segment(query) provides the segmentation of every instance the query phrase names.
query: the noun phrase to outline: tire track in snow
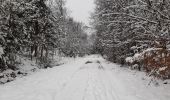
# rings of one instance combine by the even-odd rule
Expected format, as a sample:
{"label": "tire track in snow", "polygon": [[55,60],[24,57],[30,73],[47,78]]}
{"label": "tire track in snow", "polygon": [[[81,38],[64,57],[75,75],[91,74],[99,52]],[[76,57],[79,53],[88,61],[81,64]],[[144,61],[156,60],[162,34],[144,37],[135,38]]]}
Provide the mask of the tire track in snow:
{"label": "tire track in snow", "polygon": [[[119,100],[117,95],[115,93],[113,94],[111,90],[113,89],[110,90],[110,86],[111,87],[107,79],[108,79],[106,75],[108,75],[105,72],[105,70],[102,70],[98,68],[98,64],[95,68],[96,69],[90,69],[89,67],[88,72],[88,85],[85,89],[85,93],[83,97],[83,100]],[[106,77],[103,77],[104,76]],[[107,83],[109,84],[106,84]],[[90,94],[91,93],[93,94]]]}
{"label": "tire track in snow", "polygon": [[103,86],[107,86],[106,89],[107,87],[107,92],[108,94],[111,98],[107,100],[120,100],[116,90],[117,89],[113,87],[113,82],[112,84],[110,80],[112,80],[108,77],[111,77],[107,75],[106,71],[102,71],[104,72],[100,72],[100,75],[103,75],[100,77],[104,77],[101,79],[101,82],[102,80],[105,85]]}
{"label": "tire track in snow", "polygon": [[82,65],[80,67],[75,70],[77,71],[75,71],[66,79],[67,80],[61,83],[62,84],[60,90],[59,88],[59,92],[58,90],[54,95],[52,100],[57,100],[56,97],[58,94],[64,92],[62,91],[66,91],[64,90],[68,88],[65,88],[71,83],[73,79],[76,75],[78,73],[80,73],[78,72],[82,69],[80,69]]}
{"label": "tire track in snow", "polygon": [[[94,95],[97,97],[95,98],[99,98],[96,100],[103,100],[103,99],[107,100],[106,97],[106,88],[105,90],[104,85],[99,78],[98,74],[97,70],[98,71],[97,69],[96,74],[95,83],[96,81],[95,86],[94,88],[93,86],[94,90],[93,92],[99,95]],[[103,92],[104,92],[104,93],[103,94]]]}
{"label": "tire track in snow", "polygon": [[78,74],[81,69],[81,67],[85,64],[81,64],[69,77],[66,82],[65,82],[63,87],[62,90],[67,86],[74,77],[75,75],[76,77],[77,72]]}
{"label": "tire track in snow", "polygon": [[[96,72],[99,70],[97,68],[98,68],[98,66],[92,66],[88,65],[88,67],[85,67],[88,73],[88,80],[86,84],[86,87],[85,87],[83,95],[82,100],[102,100],[100,96],[99,98],[100,95],[96,95],[99,94],[101,93],[96,93],[96,88],[95,88],[97,84],[96,83],[97,73]],[[95,69],[91,68],[89,67],[94,67]],[[96,69],[97,71],[95,71]]]}
{"label": "tire track in snow", "polygon": [[[74,85],[77,84],[78,81],[85,82],[83,83],[88,83],[88,80],[90,80],[89,77],[90,76],[86,73],[88,72],[87,70],[89,69],[82,70],[79,68],[83,65],[79,66],[77,70],[75,71],[73,71],[75,72],[71,74],[70,79],[66,82],[65,86],[64,86],[60,89],[59,93],[56,93],[56,97],[55,95],[54,100],[59,100],[56,98],[66,98],[68,97],[63,97],[63,95],[68,95],[69,92],[67,91],[74,91],[74,92],[70,92],[71,94],[73,93],[74,96],[75,92],[80,93],[82,93],[81,91],[84,89],[85,92],[84,86],[83,88],[82,86],[81,88],[81,84],[79,84],[80,86]],[[78,99],[74,99],[70,98],[69,100],[76,100]],[[68,100],[66,99],[61,99],[64,100]],[[80,100],[79,98],[78,100]],[[70,94],[69,95],[70,97]]]}
{"label": "tire track in snow", "polygon": [[[117,93],[116,88],[114,88],[113,83],[110,81],[113,80],[109,78],[112,76],[108,75],[108,72],[110,72],[110,70],[99,70],[98,72],[100,79],[98,80],[100,80],[102,84],[105,89],[105,95],[107,100],[120,100],[120,99]],[[100,63],[100,66],[103,66],[103,69],[104,67],[102,63]]]}
{"label": "tire track in snow", "polygon": [[86,97],[89,85],[90,77],[90,72],[88,70],[88,79],[86,83],[86,87],[85,87],[83,95],[82,100],[86,100],[86,98],[84,97]]}

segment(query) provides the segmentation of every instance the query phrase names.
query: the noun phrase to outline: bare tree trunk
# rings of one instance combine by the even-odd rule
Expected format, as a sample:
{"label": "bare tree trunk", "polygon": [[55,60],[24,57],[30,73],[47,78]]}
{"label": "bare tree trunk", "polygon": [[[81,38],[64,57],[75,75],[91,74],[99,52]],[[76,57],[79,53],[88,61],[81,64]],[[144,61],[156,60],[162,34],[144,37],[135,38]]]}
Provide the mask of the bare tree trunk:
{"label": "bare tree trunk", "polygon": [[42,44],[41,51],[41,55],[40,58],[42,62],[43,60],[43,56],[44,46]]}

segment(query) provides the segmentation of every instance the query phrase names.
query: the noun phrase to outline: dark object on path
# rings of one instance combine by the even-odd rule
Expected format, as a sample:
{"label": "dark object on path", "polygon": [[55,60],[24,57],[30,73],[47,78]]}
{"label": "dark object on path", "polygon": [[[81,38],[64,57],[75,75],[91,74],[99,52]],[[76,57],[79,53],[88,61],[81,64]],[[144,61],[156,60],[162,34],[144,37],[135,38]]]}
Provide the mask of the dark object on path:
{"label": "dark object on path", "polygon": [[168,82],[164,82],[163,84],[168,84]]}
{"label": "dark object on path", "polygon": [[96,63],[98,63],[99,64],[98,69],[100,69],[104,70],[104,68],[99,60],[98,59]]}
{"label": "dark object on path", "polygon": [[91,61],[87,61],[85,64],[94,63]]}
{"label": "dark object on path", "polygon": [[15,73],[13,72],[9,75],[13,78],[16,78],[17,77]]}
{"label": "dark object on path", "polygon": [[20,71],[19,70],[17,74],[20,75],[26,76],[28,73],[24,73]]}
{"label": "dark object on path", "polygon": [[100,69],[104,70],[104,68],[101,64],[100,66],[99,64],[98,69]]}
{"label": "dark object on path", "polygon": [[100,64],[100,61],[98,59],[96,63]]}
{"label": "dark object on path", "polygon": [[53,67],[49,64],[48,64],[44,66],[45,69],[50,68],[51,68]]}

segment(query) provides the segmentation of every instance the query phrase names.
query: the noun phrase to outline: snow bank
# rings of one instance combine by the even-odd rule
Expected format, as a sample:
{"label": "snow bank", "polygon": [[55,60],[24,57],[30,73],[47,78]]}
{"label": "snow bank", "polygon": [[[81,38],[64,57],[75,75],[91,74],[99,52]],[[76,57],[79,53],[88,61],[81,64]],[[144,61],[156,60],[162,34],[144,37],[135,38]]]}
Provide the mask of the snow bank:
{"label": "snow bank", "polygon": [[[137,72],[126,68],[118,67],[121,65],[112,64],[114,63],[109,63],[101,57],[93,56],[89,56],[84,58],[76,58],[66,64],[62,65],[59,67],[50,68],[45,70],[41,70],[34,74],[17,80],[8,84],[2,85],[0,87],[0,100],[169,100],[170,96],[170,82],[168,79],[167,81],[155,80],[151,82],[152,78],[147,76],[144,72]],[[84,64],[88,61],[93,61],[100,61],[105,70],[98,69],[99,63]],[[83,67],[85,69],[80,69]]]}
{"label": "snow bank", "polygon": [[[35,59],[32,60],[28,58],[24,57],[18,57],[18,59],[16,59],[22,63],[17,66],[18,70],[14,71],[9,69],[5,71],[0,73],[0,84],[2,84],[13,81],[14,80],[17,78],[23,77],[24,76],[33,74],[35,72],[39,71],[41,67],[37,64]],[[51,67],[56,67],[61,65],[66,64],[75,60],[76,59],[78,59],[78,56],[77,58],[61,57],[60,55],[56,55],[55,57],[54,55],[53,61],[51,63]]]}

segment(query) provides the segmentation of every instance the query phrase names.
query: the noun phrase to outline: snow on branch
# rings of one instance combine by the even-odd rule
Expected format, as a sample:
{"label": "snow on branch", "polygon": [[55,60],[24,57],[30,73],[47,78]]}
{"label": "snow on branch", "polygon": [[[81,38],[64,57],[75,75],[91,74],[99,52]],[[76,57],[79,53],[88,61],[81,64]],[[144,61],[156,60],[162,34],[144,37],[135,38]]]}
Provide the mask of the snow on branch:
{"label": "snow on branch", "polygon": [[145,5],[131,5],[124,8],[126,10],[132,8],[145,8],[147,6]]}
{"label": "snow on branch", "polygon": [[143,4],[146,4],[147,6],[147,3],[141,0],[136,0],[139,2]]}
{"label": "snow on branch", "polygon": [[130,14],[122,13],[108,13],[110,14],[106,14],[103,16],[112,15],[123,15],[131,17],[137,19],[143,20],[153,24],[158,24],[158,22],[149,20],[149,19],[144,18]]}
{"label": "snow on branch", "polygon": [[111,24],[107,25],[107,27],[109,27],[115,24],[116,23],[129,23],[127,24],[136,23],[133,21],[111,21],[107,22]]}
{"label": "snow on branch", "polygon": [[155,8],[150,8],[157,12],[159,13],[157,14],[159,14],[166,19],[170,20],[170,18],[162,13],[162,12]]}
{"label": "snow on branch", "polygon": [[[130,5],[132,6],[128,6],[124,8],[126,10],[131,8],[135,8],[143,10],[149,12],[153,14],[154,14],[156,13],[147,9],[144,8],[148,6],[146,5]],[[163,18],[170,20],[170,18],[162,13],[162,12],[157,9],[152,7],[151,9],[157,12],[157,14],[161,15]]]}

